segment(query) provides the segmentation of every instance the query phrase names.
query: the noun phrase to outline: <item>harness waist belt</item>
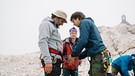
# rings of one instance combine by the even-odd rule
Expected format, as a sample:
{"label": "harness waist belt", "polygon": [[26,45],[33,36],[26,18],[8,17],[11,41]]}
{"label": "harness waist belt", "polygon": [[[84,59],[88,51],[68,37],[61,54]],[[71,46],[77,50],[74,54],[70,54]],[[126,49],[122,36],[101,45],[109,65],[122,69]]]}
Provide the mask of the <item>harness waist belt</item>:
{"label": "harness waist belt", "polygon": [[61,56],[62,55],[61,52],[58,51],[54,49],[50,48],[49,47],[49,52],[52,53],[56,54]]}

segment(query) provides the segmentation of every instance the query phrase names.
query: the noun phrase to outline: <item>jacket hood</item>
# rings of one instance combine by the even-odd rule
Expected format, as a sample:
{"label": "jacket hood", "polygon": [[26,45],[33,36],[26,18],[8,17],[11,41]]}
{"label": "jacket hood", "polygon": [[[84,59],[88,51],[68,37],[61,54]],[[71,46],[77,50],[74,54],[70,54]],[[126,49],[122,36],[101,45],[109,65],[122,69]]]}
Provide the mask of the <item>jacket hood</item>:
{"label": "jacket hood", "polygon": [[95,21],[90,17],[85,18],[88,19],[89,19],[93,22]]}
{"label": "jacket hood", "polygon": [[59,28],[58,27],[58,22],[57,22],[51,18],[50,17],[46,17],[45,20],[44,18],[42,22],[47,21],[48,21],[55,25],[55,27]]}
{"label": "jacket hood", "polygon": [[55,22],[52,18],[48,17],[47,16],[44,20],[43,18],[43,21],[48,21]]}

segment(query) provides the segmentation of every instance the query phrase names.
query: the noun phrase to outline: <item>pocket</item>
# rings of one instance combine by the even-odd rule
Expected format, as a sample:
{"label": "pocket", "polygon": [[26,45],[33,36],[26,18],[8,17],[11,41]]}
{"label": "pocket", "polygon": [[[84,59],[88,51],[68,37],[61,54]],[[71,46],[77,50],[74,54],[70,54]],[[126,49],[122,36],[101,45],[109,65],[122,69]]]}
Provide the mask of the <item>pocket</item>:
{"label": "pocket", "polygon": [[99,69],[103,67],[102,64],[98,63],[94,63],[92,66],[92,68],[96,68]]}
{"label": "pocket", "polygon": [[100,73],[104,73],[105,71],[103,69],[103,65],[99,63],[96,63],[92,65],[92,72]]}
{"label": "pocket", "polygon": [[102,54],[100,53],[96,55],[97,56],[92,57],[92,61],[90,62],[95,63],[101,63],[102,58],[101,60],[102,56]]}

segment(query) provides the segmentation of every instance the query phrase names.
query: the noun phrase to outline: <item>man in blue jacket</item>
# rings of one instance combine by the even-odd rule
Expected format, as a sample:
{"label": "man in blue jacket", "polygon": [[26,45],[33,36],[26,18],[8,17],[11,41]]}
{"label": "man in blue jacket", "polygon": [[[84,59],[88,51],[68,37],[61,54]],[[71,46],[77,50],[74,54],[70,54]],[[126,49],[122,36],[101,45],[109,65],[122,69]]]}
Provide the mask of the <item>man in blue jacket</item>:
{"label": "man in blue jacket", "polygon": [[135,76],[135,54],[131,54],[133,55],[124,55],[117,58],[112,62],[112,76],[113,76],[117,75],[118,71],[122,76],[130,76],[128,72],[129,71],[133,70],[134,74],[134,76]]}
{"label": "man in blue jacket", "polygon": [[[89,75],[92,76],[106,76],[108,67],[111,64],[108,62],[109,54],[108,50],[106,50],[106,47],[103,42],[99,32],[98,29],[94,23],[93,19],[89,17],[87,18],[85,18],[85,16],[82,12],[78,12],[78,11],[76,12],[71,15],[71,19],[70,19],[74,24],[75,26],[79,27],[80,33],[80,35],[78,39],[77,43],[73,49],[71,56],[69,59],[70,63],[71,63],[71,65],[75,58],[76,59],[83,59],[89,56],[90,58],[91,56],[91,61]],[[85,49],[82,53],[82,51],[85,47]]]}

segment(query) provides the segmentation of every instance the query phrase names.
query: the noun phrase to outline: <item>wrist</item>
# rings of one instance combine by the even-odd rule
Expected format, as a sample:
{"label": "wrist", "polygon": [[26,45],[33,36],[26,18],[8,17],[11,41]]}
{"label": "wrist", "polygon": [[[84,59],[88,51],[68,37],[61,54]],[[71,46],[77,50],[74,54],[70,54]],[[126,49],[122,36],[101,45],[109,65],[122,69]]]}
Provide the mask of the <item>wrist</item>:
{"label": "wrist", "polygon": [[75,57],[74,54],[71,54],[71,57]]}

